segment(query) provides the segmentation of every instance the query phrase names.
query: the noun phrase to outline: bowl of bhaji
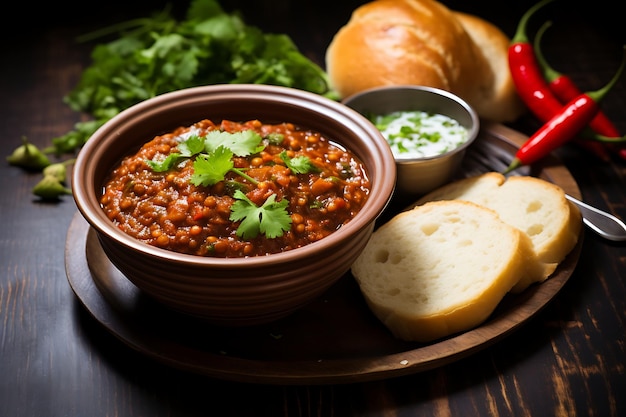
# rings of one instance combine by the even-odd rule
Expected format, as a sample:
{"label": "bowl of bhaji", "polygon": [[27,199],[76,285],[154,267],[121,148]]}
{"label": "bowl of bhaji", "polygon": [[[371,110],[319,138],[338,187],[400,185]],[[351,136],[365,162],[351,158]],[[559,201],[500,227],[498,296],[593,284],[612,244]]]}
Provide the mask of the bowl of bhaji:
{"label": "bowl of bhaji", "polygon": [[195,87],[159,95],[124,110],[99,128],[78,153],[72,175],[72,190],[77,207],[97,236],[104,253],[121,273],[145,294],[170,309],[222,326],[245,326],[267,323],[287,316],[322,295],[345,274],[361,252],[394,191],[397,170],[392,153],[381,132],[359,113],[331,99],[293,88],[264,85],[231,84]]}
{"label": "bowl of bhaji", "polygon": [[445,90],[426,86],[410,85],[394,85],[369,88],[345,98],[343,103],[364,115],[378,128],[389,143],[397,163],[397,179],[396,192],[408,198],[427,193],[451,180],[461,167],[465,152],[478,136],[480,125],[479,115],[468,103],[458,96]]}

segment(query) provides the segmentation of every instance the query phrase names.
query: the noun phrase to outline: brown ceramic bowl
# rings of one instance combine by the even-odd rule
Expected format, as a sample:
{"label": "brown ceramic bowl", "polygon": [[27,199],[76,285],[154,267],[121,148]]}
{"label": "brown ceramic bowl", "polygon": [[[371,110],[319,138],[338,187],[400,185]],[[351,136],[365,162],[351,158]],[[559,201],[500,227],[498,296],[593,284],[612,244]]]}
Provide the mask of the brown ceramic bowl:
{"label": "brown ceramic bowl", "polygon": [[[373,230],[375,220],[388,204],[394,189],[396,174],[394,158],[385,140],[372,124],[357,112],[341,104],[314,94],[290,88],[258,85],[215,85],[172,92],[147,100],[120,113],[99,129],[79,152],[72,176],[72,188],[79,211],[96,232],[104,251],[111,261],[132,283],[162,304],[219,325],[252,325],[271,321],[287,315],[318,297],[348,271],[355,258],[359,255]],[[203,119],[240,121],[258,119],[265,123],[288,121],[318,131],[355,152],[369,170],[372,189],[366,204],[348,224],[323,239],[300,248],[272,255],[244,258],[215,258],[180,254],[143,243],[117,229],[107,217],[99,204],[102,186],[111,169],[125,156],[136,151],[142,144],[157,135]]]}
{"label": "brown ceramic bowl", "polygon": [[445,153],[436,156],[410,159],[402,158],[397,158],[397,191],[405,196],[414,196],[426,193],[448,182],[460,168],[467,148],[471,145],[478,135],[480,125],[478,115],[472,107],[459,97],[447,91],[431,87],[421,86],[396,85],[379,87],[362,91],[344,99],[343,103],[365,115],[375,114],[380,115],[396,111],[421,111],[444,115],[455,119],[468,130],[468,140],[463,144]]}

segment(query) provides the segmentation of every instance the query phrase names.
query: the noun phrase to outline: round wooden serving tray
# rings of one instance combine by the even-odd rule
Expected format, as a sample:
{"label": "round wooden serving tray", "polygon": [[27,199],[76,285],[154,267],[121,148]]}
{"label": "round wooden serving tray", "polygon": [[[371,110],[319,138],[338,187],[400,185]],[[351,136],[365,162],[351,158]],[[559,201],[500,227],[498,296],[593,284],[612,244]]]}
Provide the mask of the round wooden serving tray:
{"label": "round wooden serving tray", "polygon": [[[288,317],[270,324],[247,328],[224,328],[213,326],[169,310],[143,294],[110,263],[101,248],[95,233],[78,212],[71,222],[66,241],[66,267],[68,280],[79,301],[100,324],[131,348],[173,367],[226,380],[273,384],[319,384],[361,382],[415,373],[435,368],[470,355],[500,340],[535,315],[555,296],[573,273],[579,257],[583,238],[549,279],[517,295],[507,295],[489,319],[477,328],[430,344],[410,343],[395,339],[368,309],[352,276],[348,273],[321,298]],[[498,124],[485,124],[477,141],[469,148],[463,174],[503,169],[526,137],[520,133]],[[520,174],[538,176],[559,185],[570,195],[580,198],[580,190],[568,170],[555,159],[547,158],[541,165],[521,170]],[[404,201],[391,204],[383,218],[392,216]]]}

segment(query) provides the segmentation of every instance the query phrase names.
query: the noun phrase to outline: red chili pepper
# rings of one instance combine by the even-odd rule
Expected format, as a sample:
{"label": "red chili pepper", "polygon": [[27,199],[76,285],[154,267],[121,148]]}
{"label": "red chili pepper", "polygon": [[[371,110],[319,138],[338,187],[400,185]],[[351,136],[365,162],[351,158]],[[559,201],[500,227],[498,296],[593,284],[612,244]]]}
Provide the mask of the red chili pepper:
{"label": "red chili pepper", "polygon": [[[562,103],[566,103],[579,95],[583,93],[570,77],[558,71],[549,65],[542,52],[541,47],[541,41],[544,33],[551,24],[548,20],[539,30],[535,38],[534,47],[536,54],[537,61],[547,82],[550,89],[554,94]],[[620,132],[608,117],[600,110],[590,123],[589,127],[598,134],[604,136],[617,138],[621,136]],[[606,161],[610,160],[610,156],[604,144],[600,142],[587,140],[583,137],[577,142],[585,148],[595,153],[597,156]]]}
{"label": "red chili pepper", "polygon": [[620,77],[626,62],[626,52],[620,66],[613,78],[602,88],[598,90],[581,94],[571,100],[553,117],[547,122],[520,147],[511,163],[503,173],[507,173],[522,165],[529,165],[540,159],[572,139],[584,129],[595,116],[599,110],[599,103]]}
{"label": "red chili pepper", "polygon": [[527,10],[520,20],[515,34],[511,41],[508,52],[508,60],[512,78],[519,96],[533,114],[543,122],[547,122],[551,117],[559,112],[563,106],[559,99],[553,94],[544,78],[536,58],[534,48],[527,37],[526,28],[529,20],[534,14],[538,10],[554,0],[542,0]]}

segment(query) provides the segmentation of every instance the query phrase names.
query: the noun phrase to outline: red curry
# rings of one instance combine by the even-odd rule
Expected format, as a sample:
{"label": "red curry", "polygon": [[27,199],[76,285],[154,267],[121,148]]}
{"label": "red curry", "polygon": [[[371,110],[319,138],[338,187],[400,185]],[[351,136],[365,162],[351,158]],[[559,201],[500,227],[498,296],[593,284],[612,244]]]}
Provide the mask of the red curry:
{"label": "red curry", "polygon": [[[290,123],[264,124],[256,119],[242,123],[225,120],[218,124],[208,120],[203,120],[191,126],[179,128],[170,133],[157,136],[140,148],[136,154],[126,157],[114,171],[104,186],[101,204],[108,217],[124,232],[151,245],[178,252],[203,256],[226,257],[240,257],[264,255],[291,250],[319,240],[329,235],[350,221],[362,208],[370,193],[370,184],[365,167],[351,151],[343,148],[317,132],[297,127]],[[191,158],[183,160],[163,172],[156,172],[147,161],[162,160],[171,154],[179,152],[181,142],[191,134],[202,137],[215,130],[234,133],[253,130],[262,137],[262,150],[244,157],[233,156],[233,163],[247,178],[230,171],[222,180],[210,185],[194,185],[191,180],[194,168]],[[262,234],[252,238],[240,237],[237,232],[240,222],[231,220],[232,207],[235,202],[233,183],[253,203],[260,206],[271,196],[278,202],[285,200],[290,223],[282,235],[270,238]],[[315,171],[295,174],[285,163],[284,154],[291,158],[305,157],[316,167]]]}

